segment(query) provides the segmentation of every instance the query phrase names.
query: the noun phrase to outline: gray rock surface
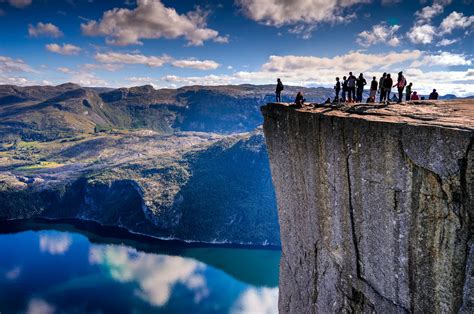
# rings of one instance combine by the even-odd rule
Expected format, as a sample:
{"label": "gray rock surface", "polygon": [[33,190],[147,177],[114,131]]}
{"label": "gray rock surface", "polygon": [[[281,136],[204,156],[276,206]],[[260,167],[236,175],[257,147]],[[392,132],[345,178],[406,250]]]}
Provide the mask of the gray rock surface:
{"label": "gray rock surface", "polygon": [[394,105],[360,105],[327,107],[312,105],[297,109],[284,104],[269,104],[263,107],[264,127],[274,185],[276,189],[282,244],[279,309],[281,313],[405,313],[438,313],[473,312],[473,248],[472,244],[474,209],[473,203],[474,155],[472,148],[474,129],[474,105],[472,101],[457,101]]}

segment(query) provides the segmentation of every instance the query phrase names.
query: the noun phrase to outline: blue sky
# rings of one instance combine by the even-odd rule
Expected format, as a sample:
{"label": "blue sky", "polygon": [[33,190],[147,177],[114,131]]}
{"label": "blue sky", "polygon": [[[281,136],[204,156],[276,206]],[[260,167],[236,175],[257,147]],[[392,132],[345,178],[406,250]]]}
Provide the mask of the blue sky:
{"label": "blue sky", "polygon": [[379,77],[382,72],[396,73],[401,70],[421,93],[437,88],[441,94],[454,93],[461,96],[474,95],[474,47],[473,42],[474,20],[474,4],[473,0],[267,0],[230,0],[172,1],[168,0],[110,1],[88,0],[51,1],[47,0],[0,0],[0,84],[32,85],[37,84],[58,84],[70,81],[86,86],[109,86],[114,87],[151,84],[158,88],[198,84],[212,85],[250,83],[257,84],[272,83],[280,76],[284,83],[308,86],[332,86],[335,76],[344,76],[350,71]]}

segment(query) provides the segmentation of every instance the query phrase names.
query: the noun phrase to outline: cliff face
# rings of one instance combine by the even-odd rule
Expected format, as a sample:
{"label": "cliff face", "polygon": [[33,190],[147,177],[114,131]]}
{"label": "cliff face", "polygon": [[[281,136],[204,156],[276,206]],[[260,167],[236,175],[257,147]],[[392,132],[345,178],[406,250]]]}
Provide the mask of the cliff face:
{"label": "cliff face", "polygon": [[328,107],[295,109],[283,104],[269,104],[263,107],[264,127],[274,185],[276,189],[282,245],[279,310],[284,313],[379,312],[384,313],[418,312],[473,312],[473,210],[474,153],[472,149],[474,123],[473,103],[458,102],[410,105]]}

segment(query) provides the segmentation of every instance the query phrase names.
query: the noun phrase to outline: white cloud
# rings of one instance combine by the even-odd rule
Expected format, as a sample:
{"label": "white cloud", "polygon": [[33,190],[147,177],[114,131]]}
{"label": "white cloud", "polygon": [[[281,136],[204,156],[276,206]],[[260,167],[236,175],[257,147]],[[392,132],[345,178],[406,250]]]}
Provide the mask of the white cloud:
{"label": "white cloud", "polygon": [[449,34],[451,34],[453,30],[458,29],[465,29],[471,27],[474,23],[474,15],[468,16],[464,16],[464,14],[455,11],[451,13],[445,18],[444,18],[440,25],[439,30],[440,28],[440,35]]}
{"label": "white cloud", "polygon": [[426,24],[424,25],[417,25],[413,26],[407,34],[407,36],[410,40],[412,43],[419,44],[427,44],[431,43],[436,35],[436,29],[432,25]]}
{"label": "white cloud", "polygon": [[141,39],[154,39],[163,38],[172,39],[183,37],[187,40],[189,45],[203,45],[204,41],[211,40],[221,43],[228,42],[228,37],[220,36],[218,31],[211,29],[207,27],[207,19],[209,12],[199,8],[186,14],[179,14],[174,8],[166,7],[162,4],[160,0],[137,0],[137,8],[132,10],[124,8],[121,9],[117,8],[105,12],[100,21],[91,21],[81,24],[81,28],[83,33],[90,36],[106,36],[106,42],[115,45],[119,45],[142,44]]}
{"label": "white cloud", "polygon": [[28,32],[29,36],[34,37],[39,37],[41,36],[57,38],[63,36],[63,34],[61,30],[55,25],[51,23],[46,23],[38,22],[36,26],[35,26],[31,24],[28,25]]}
{"label": "white cloud", "polygon": [[165,82],[175,84],[182,86],[187,85],[223,85],[234,84],[238,82],[238,78],[233,76],[223,75],[215,75],[197,76],[183,77],[172,75],[167,75],[159,78]]}
{"label": "white cloud", "polygon": [[56,233],[52,234],[44,234],[40,235],[39,240],[39,244],[41,252],[46,252],[52,255],[62,255],[69,250],[72,243],[72,238],[68,234],[62,233]]}
{"label": "white cloud", "polygon": [[75,72],[71,69],[67,67],[60,67],[56,68],[56,70],[62,73],[71,73]]}
{"label": "white cloud", "polygon": [[168,63],[169,63],[176,67],[185,68],[191,68],[201,70],[211,70],[216,69],[221,65],[213,60],[200,60],[194,59],[180,60],[176,60],[171,57],[166,55],[160,56],[147,56],[139,54],[117,53],[111,52],[109,53],[96,53],[95,59],[99,62],[110,64],[140,64],[145,65],[151,67],[160,67]]}
{"label": "white cloud", "polygon": [[71,44],[63,44],[62,46],[55,43],[51,43],[53,44],[48,44],[45,46],[48,51],[64,55],[73,55],[78,54],[81,49],[81,48]]}
{"label": "white cloud", "polygon": [[278,312],[278,288],[262,288],[258,289],[254,288],[249,288],[241,294],[231,310],[231,314],[249,313],[270,314]]}
{"label": "white cloud", "polygon": [[422,24],[428,22],[429,22],[435,17],[444,12],[444,6],[438,3],[435,3],[431,6],[427,6],[420,10],[414,13],[417,20],[416,23],[418,24]]}
{"label": "white cloud", "polygon": [[428,66],[458,66],[462,65],[464,66],[468,66],[472,64],[471,60],[467,59],[466,55],[462,54],[457,54],[444,51],[436,55],[426,55],[420,60],[414,61],[411,65],[411,67],[418,67],[423,65]]}
{"label": "white cloud", "polygon": [[296,24],[314,24],[322,22],[343,22],[347,14],[346,9],[356,4],[369,3],[371,0],[294,0],[290,1],[274,0],[236,0],[237,4],[241,7],[244,14],[249,18],[253,20],[267,25],[278,26]]}
{"label": "white cloud", "polygon": [[8,0],[9,4],[17,8],[24,8],[32,4],[32,0]]}
{"label": "white cloud", "polygon": [[67,81],[72,82],[78,84],[82,86],[88,86],[95,87],[99,86],[103,87],[111,85],[109,83],[109,82],[98,77],[93,73],[89,71],[84,70],[82,71],[74,72],[72,76]]}
{"label": "white cloud", "polygon": [[358,34],[357,43],[364,47],[368,47],[372,45],[381,43],[385,43],[391,46],[397,46],[400,42],[400,40],[396,34],[396,32],[400,29],[400,25],[389,26],[385,23],[380,23],[382,24],[373,25],[371,30],[362,32]]}
{"label": "white cloud", "polygon": [[0,73],[24,72],[31,73],[36,71],[32,68],[22,60],[20,59],[13,59],[9,57],[4,56],[0,56]]}
{"label": "white cloud", "polygon": [[459,39],[445,39],[447,38],[443,39],[438,43],[437,42],[437,46],[447,46],[455,43],[459,41]]}
{"label": "white cloud", "polygon": [[[465,29],[474,25],[474,16],[464,16],[464,14],[454,11],[444,18],[440,25],[436,27],[431,24],[432,19],[444,12],[444,7],[452,2],[451,0],[435,0],[431,6],[427,6],[415,13],[415,22],[413,26],[407,34],[407,36],[413,44],[431,44],[435,38],[440,37],[447,34],[451,34],[454,29]],[[456,41],[443,38],[436,46],[445,46],[453,43]]]}
{"label": "white cloud", "polygon": [[177,67],[184,68],[192,68],[202,70],[212,70],[217,69],[220,65],[220,64],[214,61],[210,60],[197,60],[191,59],[189,60],[177,60],[172,62],[172,65]]}
{"label": "white cloud", "polygon": [[165,305],[171,296],[174,286],[179,283],[193,291],[196,302],[207,296],[209,292],[202,272],[206,266],[194,260],[181,257],[149,254],[138,252],[134,249],[121,246],[107,245],[109,246],[94,246],[90,249],[89,256],[89,263],[103,266],[109,271],[112,278],[120,282],[134,282],[138,284],[137,295],[153,305],[160,306]]}
{"label": "white cloud", "polygon": [[42,299],[34,298],[29,301],[28,306],[26,310],[26,314],[52,314],[56,312],[55,307],[43,300]]}
{"label": "white cloud", "polygon": [[146,56],[139,54],[116,53],[110,52],[112,53],[97,53],[95,57],[96,61],[104,63],[109,63],[132,64],[141,64],[146,65],[150,67],[160,67],[172,60],[172,58],[166,55],[160,56]]}

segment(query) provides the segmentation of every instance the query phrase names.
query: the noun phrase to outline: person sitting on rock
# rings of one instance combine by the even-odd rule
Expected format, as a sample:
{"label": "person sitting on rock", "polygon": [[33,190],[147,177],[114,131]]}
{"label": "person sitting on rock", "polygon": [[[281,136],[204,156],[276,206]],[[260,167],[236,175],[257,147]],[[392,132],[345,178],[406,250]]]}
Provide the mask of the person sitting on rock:
{"label": "person sitting on rock", "polygon": [[411,96],[410,100],[415,101],[421,100],[420,99],[416,91],[413,91],[412,95]]}
{"label": "person sitting on rock", "polygon": [[299,91],[296,96],[295,101],[296,106],[300,108],[304,105],[305,99],[302,92],[300,91]]}
{"label": "person sitting on rock", "polygon": [[413,83],[411,82],[407,85],[406,90],[406,101],[409,101],[411,99],[412,87]]}
{"label": "person sitting on rock", "polygon": [[433,89],[432,93],[430,93],[429,98],[429,100],[437,100],[439,95],[438,94],[436,90],[437,89]]}

